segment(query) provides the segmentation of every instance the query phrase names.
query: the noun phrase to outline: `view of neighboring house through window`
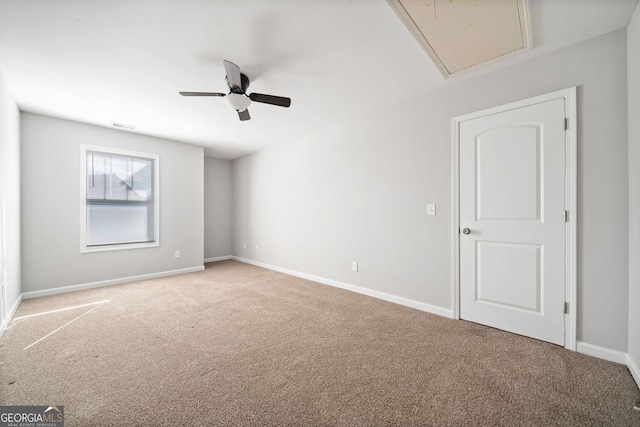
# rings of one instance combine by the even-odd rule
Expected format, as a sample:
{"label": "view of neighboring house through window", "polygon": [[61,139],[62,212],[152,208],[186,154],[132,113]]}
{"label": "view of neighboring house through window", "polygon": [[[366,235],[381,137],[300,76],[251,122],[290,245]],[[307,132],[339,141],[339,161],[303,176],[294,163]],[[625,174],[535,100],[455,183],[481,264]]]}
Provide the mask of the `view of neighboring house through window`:
{"label": "view of neighboring house through window", "polygon": [[158,245],[157,178],[158,156],[99,147],[83,146],[84,194],[83,203],[84,219],[82,251],[121,249]]}

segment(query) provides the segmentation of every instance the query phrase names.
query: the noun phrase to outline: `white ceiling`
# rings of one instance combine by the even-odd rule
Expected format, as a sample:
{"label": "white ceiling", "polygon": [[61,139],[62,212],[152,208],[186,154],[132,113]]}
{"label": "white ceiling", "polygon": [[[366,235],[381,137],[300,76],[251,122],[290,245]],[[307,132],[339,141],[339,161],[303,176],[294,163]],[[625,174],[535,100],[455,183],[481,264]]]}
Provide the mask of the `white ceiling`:
{"label": "white ceiling", "polygon": [[[445,80],[385,0],[0,0],[0,72],[4,75],[21,110],[109,127],[115,122],[135,125],[135,132],[204,146],[206,155],[229,159],[339,125],[356,115],[418,97],[482,74],[625,27],[639,0],[529,0],[534,50],[468,73]],[[254,103],[249,108],[252,119],[243,123],[221,98],[189,98],[178,95],[178,91],[228,91],[222,59],[234,61],[251,80],[249,91],[291,97],[293,103],[289,109]],[[470,0],[427,0],[433,2]]]}

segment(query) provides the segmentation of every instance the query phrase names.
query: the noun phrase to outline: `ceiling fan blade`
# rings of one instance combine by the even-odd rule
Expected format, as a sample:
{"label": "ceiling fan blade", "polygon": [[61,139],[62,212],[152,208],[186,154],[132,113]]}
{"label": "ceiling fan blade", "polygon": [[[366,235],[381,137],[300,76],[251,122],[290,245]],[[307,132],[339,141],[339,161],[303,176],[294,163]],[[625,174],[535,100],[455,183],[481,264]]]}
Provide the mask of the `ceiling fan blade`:
{"label": "ceiling fan blade", "polygon": [[289,107],[291,103],[291,99],[287,97],[283,97],[271,95],[262,94],[258,93],[252,93],[248,96],[252,101],[262,103],[284,107]]}
{"label": "ceiling fan blade", "polygon": [[250,120],[251,117],[250,116],[248,109],[246,109],[242,111],[238,111],[238,115],[240,120],[243,121]]}
{"label": "ceiling fan blade", "polygon": [[242,80],[241,76],[240,69],[237,65],[229,61],[225,60],[223,61],[226,73],[228,83],[231,89],[236,93],[243,93],[242,84]]}
{"label": "ceiling fan blade", "polygon": [[185,96],[212,96],[223,97],[227,95],[223,93],[211,92],[179,92],[180,95]]}

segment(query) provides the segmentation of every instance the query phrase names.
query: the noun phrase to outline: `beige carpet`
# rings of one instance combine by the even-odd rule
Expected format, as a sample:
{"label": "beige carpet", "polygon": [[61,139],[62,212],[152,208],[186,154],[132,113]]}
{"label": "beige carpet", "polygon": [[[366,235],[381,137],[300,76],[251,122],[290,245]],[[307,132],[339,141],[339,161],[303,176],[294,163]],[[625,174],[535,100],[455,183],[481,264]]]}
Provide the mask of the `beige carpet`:
{"label": "beige carpet", "polygon": [[449,426],[640,426],[640,413],[632,409],[640,393],[626,367],[568,351],[553,345],[463,321],[452,320],[238,262],[226,261],[208,264],[203,272],[23,301],[0,343],[0,403],[6,405],[64,405],[67,426]]}

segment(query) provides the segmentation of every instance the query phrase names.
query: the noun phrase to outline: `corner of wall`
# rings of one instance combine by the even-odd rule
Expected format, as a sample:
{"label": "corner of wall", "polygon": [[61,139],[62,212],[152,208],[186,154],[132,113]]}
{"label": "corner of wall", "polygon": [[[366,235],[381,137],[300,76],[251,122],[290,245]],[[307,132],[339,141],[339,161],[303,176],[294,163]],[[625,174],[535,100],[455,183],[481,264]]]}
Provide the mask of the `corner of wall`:
{"label": "corner of wall", "polygon": [[640,113],[640,83],[636,77],[640,71],[640,3],[636,8],[627,29],[627,54],[628,128],[629,212],[629,258],[628,307],[628,350],[627,365],[640,388],[640,334],[638,330],[640,323],[640,267],[636,261],[640,255],[640,172],[637,167],[640,162],[640,125],[635,119]]}
{"label": "corner of wall", "polygon": [[12,306],[7,312],[5,318],[0,321],[0,338],[2,337],[5,331],[8,327],[11,320],[15,314],[23,299],[23,295],[20,294]]}
{"label": "corner of wall", "polygon": [[0,70],[0,336],[3,332],[21,300],[21,234],[20,153],[20,110],[10,90],[8,83]]}

